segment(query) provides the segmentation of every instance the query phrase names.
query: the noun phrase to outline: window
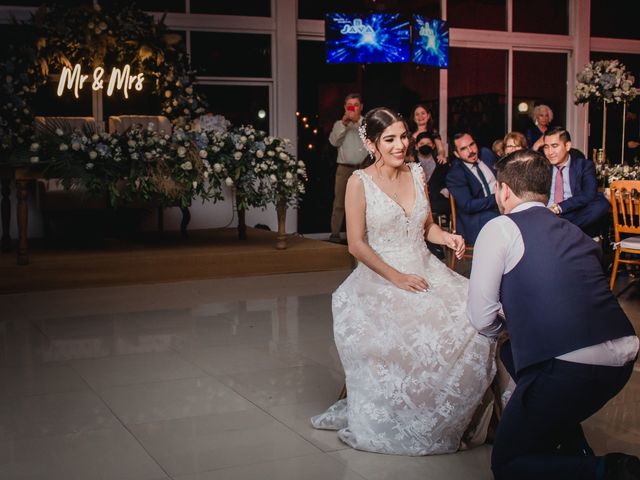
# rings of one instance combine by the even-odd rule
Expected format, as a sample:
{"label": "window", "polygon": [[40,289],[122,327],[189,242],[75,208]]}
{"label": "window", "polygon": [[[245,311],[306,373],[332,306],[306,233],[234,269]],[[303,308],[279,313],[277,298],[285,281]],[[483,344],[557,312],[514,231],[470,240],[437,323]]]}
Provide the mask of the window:
{"label": "window", "polygon": [[191,13],[215,14],[222,15],[241,15],[267,17],[271,16],[271,0],[243,0],[242,2],[224,1],[198,0],[190,0],[190,9]]}
{"label": "window", "polygon": [[454,134],[461,131],[468,131],[472,133],[479,146],[490,147],[493,141],[504,136],[506,128],[506,86],[507,52],[502,50],[493,50],[458,48],[451,48],[449,61],[448,132],[450,137]]}
{"label": "window", "polygon": [[598,37],[620,38],[640,40],[640,30],[638,27],[638,17],[635,13],[638,4],[636,0],[621,0],[614,2],[603,0],[591,0],[591,37]]}
{"label": "window", "polygon": [[271,78],[271,37],[267,34],[251,34],[208,32],[192,31],[191,36],[191,55],[192,65],[198,76],[241,77],[258,77]]}
{"label": "window", "polygon": [[535,106],[541,104],[549,105],[554,115],[551,125],[565,126],[566,122],[565,113],[566,105],[567,63],[567,54],[561,53],[547,53],[515,51],[513,55],[513,125],[512,129],[524,133],[529,129],[533,127],[531,115]]}
{"label": "window", "polygon": [[513,31],[518,32],[556,34],[560,34],[564,35],[568,34],[568,0],[513,0]]}
{"label": "window", "polygon": [[185,0],[136,0],[136,6],[145,11],[150,12],[161,12],[184,13],[186,12],[185,5]]}
{"label": "window", "polygon": [[506,30],[506,0],[448,0],[447,7],[447,18],[451,27],[458,28],[483,29],[492,30]]}
{"label": "window", "polygon": [[224,85],[196,84],[194,89],[204,96],[209,106],[208,112],[215,114],[223,115],[233,126],[252,125],[257,129],[270,132],[270,95],[268,86]]}
{"label": "window", "polygon": [[433,18],[441,18],[440,7],[440,0],[388,0],[383,3],[376,4],[370,0],[298,0],[298,12],[299,18],[308,19],[323,19],[325,14],[329,12],[356,13],[374,12],[378,11],[382,13],[404,13],[409,14],[414,13]]}

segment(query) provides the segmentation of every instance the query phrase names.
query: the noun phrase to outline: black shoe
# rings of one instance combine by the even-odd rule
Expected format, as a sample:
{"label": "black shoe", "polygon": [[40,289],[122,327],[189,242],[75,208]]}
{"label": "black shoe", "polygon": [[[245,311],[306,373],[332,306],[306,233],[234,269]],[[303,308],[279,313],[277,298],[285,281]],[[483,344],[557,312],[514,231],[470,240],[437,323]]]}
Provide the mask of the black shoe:
{"label": "black shoe", "polygon": [[640,480],[640,460],[638,457],[621,453],[609,453],[604,456],[605,467],[604,480]]}

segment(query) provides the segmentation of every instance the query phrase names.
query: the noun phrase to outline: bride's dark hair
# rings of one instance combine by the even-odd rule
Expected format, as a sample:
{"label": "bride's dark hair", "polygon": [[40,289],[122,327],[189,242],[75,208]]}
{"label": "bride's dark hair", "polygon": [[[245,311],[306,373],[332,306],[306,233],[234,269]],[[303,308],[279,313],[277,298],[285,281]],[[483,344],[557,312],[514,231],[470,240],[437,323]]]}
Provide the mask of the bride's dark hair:
{"label": "bride's dark hair", "polygon": [[[391,125],[399,121],[403,123],[408,132],[408,127],[406,122],[401,115],[386,107],[378,107],[369,111],[364,118],[362,125],[365,127],[365,138],[375,145],[377,151],[378,149],[378,143],[383,132],[387,128]],[[374,163],[375,159],[370,156],[363,162],[362,168],[370,165]]]}

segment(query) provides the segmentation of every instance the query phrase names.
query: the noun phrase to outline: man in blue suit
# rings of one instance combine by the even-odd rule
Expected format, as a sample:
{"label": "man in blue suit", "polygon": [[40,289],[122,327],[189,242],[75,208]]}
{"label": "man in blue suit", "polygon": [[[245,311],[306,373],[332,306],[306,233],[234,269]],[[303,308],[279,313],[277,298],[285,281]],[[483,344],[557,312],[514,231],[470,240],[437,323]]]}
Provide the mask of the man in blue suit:
{"label": "man in blue suit", "polygon": [[470,133],[464,132],[455,134],[452,138],[452,147],[455,158],[447,176],[447,188],[454,196],[457,212],[457,233],[463,236],[467,244],[474,244],[477,236],[484,224],[499,214],[495,198],[495,175],[493,171],[493,164],[496,157],[487,149],[480,149]]}
{"label": "man in blue suit", "polygon": [[496,480],[640,480],[640,459],[619,452],[597,457],[588,445],[580,423],[600,409],[624,387],[632,372],[640,343],[629,320],[609,289],[608,280],[600,265],[601,249],[575,225],[555,215],[546,207],[551,176],[551,165],[541,153],[522,149],[496,162],[497,181],[496,198],[502,215],[485,224],[476,241],[468,295],[467,314],[474,327],[483,335],[494,337],[506,328],[510,339],[501,347],[501,358],[516,384],[498,425],[492,451],[492,468]]}
{"label": "man in blue suit", "polygon": [[562,127],[557,127],[545,132],[543,140],[543,152],[553,167],[548,206],[553,213],[572,222],[593,238],[600,233],[609,211],[609,203],[603,195],[597,191],[597,180],[594,164],[571,148],[571,138],[568,132]]}

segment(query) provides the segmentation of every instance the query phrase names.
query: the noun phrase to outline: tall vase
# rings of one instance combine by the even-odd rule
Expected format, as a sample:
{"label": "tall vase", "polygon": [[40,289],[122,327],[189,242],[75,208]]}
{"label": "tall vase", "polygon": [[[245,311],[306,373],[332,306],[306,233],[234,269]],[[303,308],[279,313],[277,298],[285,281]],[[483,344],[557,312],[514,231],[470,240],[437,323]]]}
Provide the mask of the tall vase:
{"label": "tall vase", "polygon": [[279,199],[276,205],[278,228],[278,233],[277,238],[276,249],[287,249],[286,236],[286,218],[287,204],[286,199]]}
{"label": "tall vase", "polygon": [[623,103],[622,129],[621,150],[621,164],[624,164],[625,156],[625,136],[626,118],[626,114],[627,104],[626,99]]}
{"label": "tall vase", "polygon": [[606,134],[607,112],[607,104],[606,100],[603,100],[603,111],[602,134],[602,154],[604,163],[609,163],[607,162],[606,149]]}
{"label": "tall vase", "polygon": [[247,233],[245,215],[245,200],[243,194],[238,190],[236,190],[236,206],[238,217],[238,240],[247,240]]}

